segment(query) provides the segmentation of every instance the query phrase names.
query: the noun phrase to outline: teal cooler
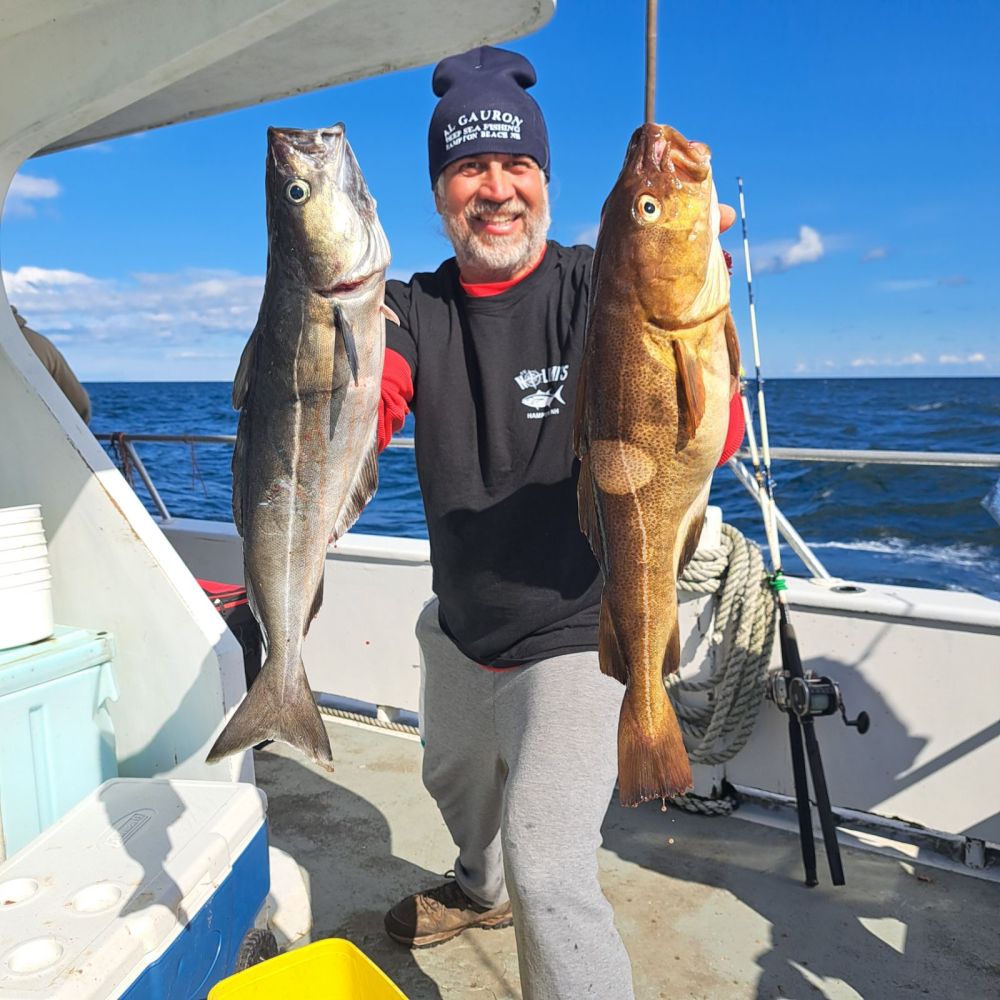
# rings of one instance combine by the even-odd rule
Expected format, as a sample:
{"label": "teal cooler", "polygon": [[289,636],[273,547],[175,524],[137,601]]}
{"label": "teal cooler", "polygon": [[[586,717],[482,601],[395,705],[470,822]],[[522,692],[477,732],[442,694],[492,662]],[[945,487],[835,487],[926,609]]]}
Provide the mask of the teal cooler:
{"label": "teal cooler", "polygon": [[58,625],[50,639],[0,652],[0,818],[8,856],[21,849],[107,779],[118,776],[115,740],[107,703],[119,697],[112,672],[113,638],[105,632]]}

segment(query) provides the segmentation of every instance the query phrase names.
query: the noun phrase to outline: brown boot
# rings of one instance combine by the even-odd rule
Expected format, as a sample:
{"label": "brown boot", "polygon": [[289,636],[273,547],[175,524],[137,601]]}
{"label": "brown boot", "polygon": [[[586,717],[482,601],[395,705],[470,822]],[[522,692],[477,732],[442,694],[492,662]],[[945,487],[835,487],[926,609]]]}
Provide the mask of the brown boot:
{"label": "brown boot", "polygon": [[453,879],[439,886],[407,897],[395,905],[385,916],[385,928],[389,936],[399,943],[416,948],[424,947],[444,942],[471,928],[493,929],[507,927],[513,923],[510,901],[491,908],[486,908],[470,900]]}

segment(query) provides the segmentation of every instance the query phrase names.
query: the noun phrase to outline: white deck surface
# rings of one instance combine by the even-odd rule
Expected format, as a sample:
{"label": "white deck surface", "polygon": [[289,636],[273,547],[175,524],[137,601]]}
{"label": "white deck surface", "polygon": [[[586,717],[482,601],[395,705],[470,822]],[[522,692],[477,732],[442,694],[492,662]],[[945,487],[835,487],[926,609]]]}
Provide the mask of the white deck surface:
{"label": "white deck surface", "polygon": [[[996,884],[845,847],[846,888],[803,887],[797,837],[732,818],[701,818],[652,805],[628,811],[614,803],[609,807],[600,859],[603,887],[612,903],[633,963],[637,1000],[817,998],[995,998],[1000,996],[1000,889]],[[272,843],[292,854],[309,875],[314,917],[313,937],[348,937],[388,973],[410,999],[465,998],[520,999],[513,930],[468,932],[436,948],[412,952],[389,941],[381,928],[384,911],[405,894],[437,883],[454,861],[455,849],[434,805],[420,782],[421,749],[417,741],[331,721],[329,727],[337,772],[330,778],[281,744],[255,754],[258,784],[268,794]]]}

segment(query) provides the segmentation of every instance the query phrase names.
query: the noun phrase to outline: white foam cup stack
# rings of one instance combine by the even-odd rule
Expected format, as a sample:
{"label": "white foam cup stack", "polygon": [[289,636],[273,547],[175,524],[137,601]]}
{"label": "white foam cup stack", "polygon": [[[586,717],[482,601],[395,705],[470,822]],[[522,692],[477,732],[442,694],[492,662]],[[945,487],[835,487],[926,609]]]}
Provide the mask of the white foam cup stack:
{"label": "white foam cup stack", "polygon": [[39,641],[53,635],[54,625],[51,592],[51,575],[40,504],[0,508],[0,650]]}

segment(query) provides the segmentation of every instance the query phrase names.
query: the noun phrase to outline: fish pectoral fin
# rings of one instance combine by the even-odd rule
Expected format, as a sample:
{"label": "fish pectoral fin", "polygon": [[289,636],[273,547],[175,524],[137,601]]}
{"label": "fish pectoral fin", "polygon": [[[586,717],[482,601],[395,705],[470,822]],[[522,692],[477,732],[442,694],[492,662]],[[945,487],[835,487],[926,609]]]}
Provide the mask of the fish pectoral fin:
{"label": "fish pectoral fin", "polygon": [[737,330],[732,315],[731,310],[727,308],[724,327],[725,338],[729,360],[731,378],[734,382],[733,393],[735,393],[739,378],[740,370],[740,350]]}
{"label": "fish pectoral fin", "polygon": [[679,339],[672,340],[678,385],[678,402],[679,420],[684,426],[689,437],[694,437],[705,412],[706,396],[701,364],[692,349]]}
{"label": "fish pectoral fin", "polygon": [[336,327],[343,339],[344,345],[355,386],[359,383],[359,361],[353,329],[338,302],[334,307],[334,318]]}
{"label": "fish pectoral fin", "polygon": [[382,303],[380,310],[384,316],[398,326],[400,325],[400,321],[396,313],[386,304]]}
{"label": "fish pectoral fin", "polygon": [[335,524],[331,537],[331,542],[336,542],[354,524],[361,512],[377,490],[378,482],[378,454],[376,432],[373,427],[371,446],[355,477],[347,500]]}
{"label": "fish pectoral fin", "polygon": [[628,666],[622,653],[609,607],[606,599],[602,599],[600,612],[598,641],[599,649],[599,662],[602,673],[614,678],[624,685],[627,685],[629,678]]}

